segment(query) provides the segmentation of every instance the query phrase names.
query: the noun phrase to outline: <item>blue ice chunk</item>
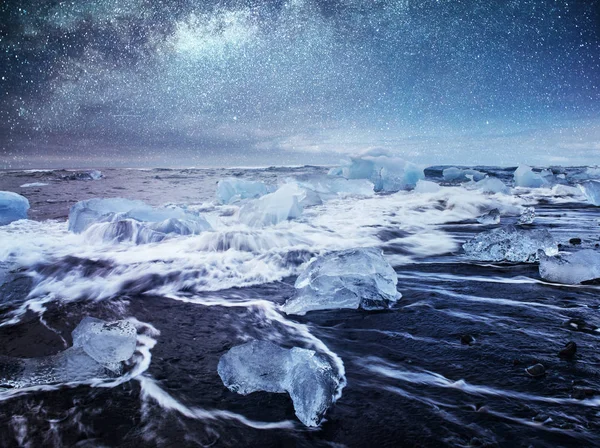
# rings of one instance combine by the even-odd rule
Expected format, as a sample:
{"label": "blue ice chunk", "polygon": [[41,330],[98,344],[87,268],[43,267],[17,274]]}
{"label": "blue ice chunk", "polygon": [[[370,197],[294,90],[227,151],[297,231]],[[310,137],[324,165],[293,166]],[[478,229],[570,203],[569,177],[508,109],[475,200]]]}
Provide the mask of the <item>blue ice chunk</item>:
{"label": "blue ice chunk", "polygon": [[600,206],[600,181],[595,181],[591,180],[578,185],[579,189],[583,192],[588,202],[596,206]]}
{"label": "blue ice chunk", "polygon": [[554,255],[558,253],[558,246],[551,234],[546,229],[538,230],[532,230],[518,229],[511,225],[479,233],[463,245],[464,252],[472,259],[484,261],[534,262],[538,260],[538,251],[541,250],[548,255]]}
{"label": "blue ice chunk", "polygon": [[585,281],[600,279],[600,252],[588,249],[573,253],[560,256],[549,257],[543,252],[539,253],[540,264],[539,271],[541,277],[552,282],[567,284],[578,284]]}
{"label": "blue ice chunk", "polygon": [[284,304],[283,309],[284,313],[304,315],[307,311],[345,308],[352,309],[362,308],[368,310],[385,309],[402,297],[396,288],[397,280],[396,273],[383,256],[381,250],[373,248],[356,248],[327,254],[314,259],[298,277],[295,283],[296,294]]}
{"label": "blue ice chunk", "polygon": [[231,204],[239,201],[245,199],[257,198],[265,195],[272,191],[272,189],[261,181],[251,181],[243,179],[231,178],[227,178],[219,181],[217,185],[217,190],[216,194],[218,202],[222,204]]}
{"label": "blue ice chunk", "polygon": [[75,329],[72,333],[73,341],[73,347],[80,347],[91,357],[99,363],[110,366],[130,359],[135,351],[137,340],[137,331],[134,325],[130,321],[123,320],[108,322],[92,317],[85,317]]}
{"label": "blue ice chunk", "polygon": [[0,191],[0,225],[5,225],[20,219],[27,219],[27,212],[30,206],[28,200],[24,197],[14,192]]}
{"label": "blue ice chunk", "polygon": [[244,395],[259,391],[278,393],[288,393],[292,400],[297,417],[305,426],[318,426],[329,407],[334,403],[341,380],[339,374],[335,372],[329,361],[323,356],[311,350],[295,347],[291,349],[286,349],[267,341],[252,341],[232,348],[219,359],[217,371],[224,385],[231,391]]}
{"label": "blue ice chunk", "polygon": [[479,181],[486,177],[485,173],[472,169],[460,169],[456,167],[451,167],[443,170],[442,174],[445,181],[450,182],[462,182],[466,181],[470,178],[475,181]]}
{"label": "blue ice chunk", "polygon": [[500,179],[493,177],[485,177],[485,178],[475,183],[474,186],[476,189],[480,190],[485,193],[493,194],[498,193],[509,194],[510,190]]}
{"label": "blue ice chunk", "polygon": [[513,176],[514,178],[515,186],[522,187],[533,188],[537,188],[547,186],[550,184],[546,178],[540,174],[533,172],[529,166],[525,165],[520,165],[515,171]]}
{"label": "blue ice chunk", "polygon": [[307,190],[300,188],[298,184],[294,183],[287,183],[282,186],[276,191],[244,204],[240,209],[239,214],[241,221],[250,226],[257,227],[274,225],[280,222],[297,218],[303,213],[303,207],[302,203],[309,201],[309,205],[313,205],[315,198],[312,196],[308,196]]}

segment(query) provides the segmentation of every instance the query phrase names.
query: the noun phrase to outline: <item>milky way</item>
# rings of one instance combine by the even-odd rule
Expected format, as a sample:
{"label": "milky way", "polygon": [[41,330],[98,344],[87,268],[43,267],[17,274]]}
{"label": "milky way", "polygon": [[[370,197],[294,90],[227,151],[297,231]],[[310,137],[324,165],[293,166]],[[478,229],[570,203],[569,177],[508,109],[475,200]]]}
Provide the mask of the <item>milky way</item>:
{"label": "milky way", "polygon": [[50,166],[165,166],[262,165],[298,163],[331,163],[346,155],[377,147],[393,150],[414,161],[425,163],[592,163],[600,157],[600,1],[391,1],[381,0],[205,1],[94,0],[88,1],[6,1],[1,5],[0,168]]}

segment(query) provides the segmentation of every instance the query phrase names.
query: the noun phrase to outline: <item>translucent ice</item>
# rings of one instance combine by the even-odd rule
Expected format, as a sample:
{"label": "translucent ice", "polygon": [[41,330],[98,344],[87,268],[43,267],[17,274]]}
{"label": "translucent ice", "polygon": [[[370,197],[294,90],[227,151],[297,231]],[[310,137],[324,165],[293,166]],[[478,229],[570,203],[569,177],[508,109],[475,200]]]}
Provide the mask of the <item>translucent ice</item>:
{"label": "translucent ice", "polygon": [[499,179],[494,177],[485,177],[485,178],[473,184],[475,189],[480,190],[485,193],[489,193],[493,194],[498,193],[508,194],[510,191],[508,187]]}
{"label": "translucent ice", "polygon": [[470,178],[475,181],[481,180],[486,177],[485,173],[476,170],[470,169],[460,169],[456,167],[451,167],[443,170],[442,174],[445,181],[450,182],[461,182],[466,181]]}
{"label": "translucent ice", "polygon": [[315,192],[323,202],[337,197],[343,197],[351,195],[364,196],[370,196],[374,194],[374,186],[369,180],[363,179],[350,179],[331,177],[315,177],[298,183],[301,188]]}
{"label": "translucent ice", "polygon": [[[341,172],[343,177],[350,179],[367,179],[374,183],[374,191],[383,191],[392,192],[414,187],[419,179],[424,179],[424,174],[423,169],[409,162],[407,162],[385,151],[370,151],[362,156],[352,158],[350,164],[342,168]],[[331,169],[329,173],[334,173],[339,172]]]}
{"label": "translucent ice", "polygon": [[414,190],[415,193],[434,193],[438,192],[441,188],[437,183],[420,179],[417,183]]}
{"label": "translucent ice", "polygon": [[535,218],[535,208],[533,207],[526,207],[521,214],[518,220],[518,224],[528,225],[533,223]]}
{"label": "translucent ice", "polygon": [[295,183],[289,183],[283,185],[276,191],[244,204],[240,209],[240,220],[250,226],[258,227],[262,226],[273,225],[283,221],[297,218],[302,214],[303,208],[302,202],[307,200],[307,191],[301,188]]}
{"label": "translucent ice", "polygon": [[515,170],[514,175],[515,186],[533,188],[537,188],[549,185],[549,182],[540,174],[534,173],[530,167],[526,165],[521,165]]}
{"label": "translucent ice", "polygon": [[[69,230],[79,234],[88,228],[86,234],[89,239],[99,239],[105,241],[132,241],[137,243],[158,241],[171,233],[186,235],[199,233],[202,231],[211,229],[210,224],[202,217],[186,211],[180,208],[157,208],[149,206],[143,202],[117,198],[108,199],[92,199],[79,202],[71,207],[69,215]],[[153,231],[163,235],[153,235]]]}
{"label": "translucent ice", "polygon": [[123,320],[111,322],[107,322],[91,317],[85,317],[72,333],[73,341],[73,347],[80,347],[91,357],[98,362],[105,365],[111,365],[130,359],[135,350],[137,338],[137,331],[133,324],[127,321]]}
{"label": "translucent ice", "polygon": [[222,204],[231,204],[244,199],[257,198],[268,194],[271,190],[267,185],[262,182],[235,178],[227,178],[219,181],[217,185],[217,191],[216,193],[218,202]]}
{"label": "translucent ice", "polygon": [[480,223],[486,225],[492,225],[499,224],[500,222],[500,211],[496,208],[478,217],[477,220]]}
{"label": "translucent ice", "polygon": [[16,193],[5,191],[0,191],[0,225],[5,225],[20,219],[27,219],[27,212],[29,208],[29,201],[24,197]]}
{"label": "translucent ice", "polygon": [[533,262],[537,260],[538,255],[538,250],[542,250],[548,255],[553,255],[558,253],[557,245],[550,233],[546,230],[532,230],[518,229],[513,226],[507,226],[483,232],[464,244],[463,248],[468,256],[474,259],[484,261]]}
{"label": "translucent ice", "polygon": [[284,304],[283,311],[288,314],[297,314],[302,315],[309,311],[318,310],[347,308],[352,309],[362,308],[368,310],[385,309],[398,300],[402,295],[396,290],[397,278],[396,273],[383,256],[381,250],[373,248],[357,248],[327,254],[314,259],[299,276],[295,282],[296,294]]}
{"label": "translucent ice", "polygon": [[600,252],[589,249],[561,256],[549,257],[542,251],[539,255],[540,263],[539,268],[540,276],[545,279],[553,282],[565,284],[578,284],[585,281],[592,280],[600,278]]}
{"label": "translucent ice", "polygon": [[585,196],[588,201],[593,205],[600,206],[600,181],[588,181],[578,185],[578,186]]}
{"label": "translucent ice", "polygon": [[120,373],[122,362],[131,358],[136,348],[137,332],[134,326],[126,321],[107,322],[97,319],[88,317],[83,319],[73,332],[73,346],[55,355],[45,357],[24,359],[5,357],[0,357],[0,386],[4,385],[17,388],[48,384],[79,382],[112,377],[116,373]]}
{"label": "translucent ice", "polygon": [[225,386],[232,391],[244,395],[257,391],[280,393],[288,393],[292,400],[296,414],[300,421],[307,426],[317,426],[321,421],[326,411],[334,402],[340,379],[326,358],[311,350],[295,347],[291,349],[286,349],[266,341],[253,341],[231,348],[219,361],[217,371]]}

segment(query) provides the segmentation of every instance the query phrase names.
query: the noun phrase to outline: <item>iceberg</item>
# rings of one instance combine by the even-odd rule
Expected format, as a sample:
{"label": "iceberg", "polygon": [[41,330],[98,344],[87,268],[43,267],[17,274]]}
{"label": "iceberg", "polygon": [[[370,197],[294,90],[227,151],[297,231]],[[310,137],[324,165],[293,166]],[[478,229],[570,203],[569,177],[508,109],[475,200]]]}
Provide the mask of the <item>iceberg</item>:
{"label": "iceberg", "polygon": [[187,235],[200,233],[207,230],[212,230],[210,224],[202,217],[179,208],[158,208],[152,207],[140,201],[136,201],[119,198],[101,199],[96,198],[76,203],[70,210],[69,217],[69,230],[75,233],[81,233],[85,231],[86,239],[91,241],[132,242],[136,244],[141,244],[160,241],[170,234]]}
{"label": "iceberg", "polygon": [[277,393],[288,393],[292,400],[296,416],[305,426],[318,426],[327,410],[335,401],[341,380],[325,357],[311,350],[295,347],[291,349],[286,349],[267,341],[259,341],[255,340],[232,348],[220,358],[217,371],[223,383],[228,389],[241,395],[245,395],[258,391]]}
{"label": "iceberg", "polygon": [[509,188],[499,179],[494,177],[485,177],[485,178],[471,185],[476,189],[482,191],[483,193],[496,194],[496,193],[509,194],[510,192]]}
{"label": "iceberg", "polygon": [[565,255],[550,257],[546,255],[542,250],[539,254],[540,263],[539,268],[540,276],[544,279],[552,282],[566,284],[578,284],[583,282],[600,278],[600,252],[589,249],[588,249]]}
{"label": "iceberg", "polygon": [[316,198],[305,190],[295,183],[287,183],[282,186],[276,191],[244,204],[240,209],[239,214],[241,221],[250,226],[255,227],[273,225],[280,222],[297,218],[303,213],[303,204],[308,205],[314,205],[315,200],[320,204],[320,199]]}
{"label": "iceberg", "polygon": [[477,220],[480,223],[484,225],[492,225],[499,224],[500,222],[500,211],[496,208],[495,208],[484,214],[478,217]]}
{"label": "iceberg", "polygon": [[231,178],[228,178],[218,181],[216,194],[217,200],[220,204],[231,204],[246,199],[258,198],[267,194],[272,190],[267,185],[259,181],[252,181],[243,179]]}
{"label": "iceberg", "polygon": [[14,192],[0,191],[0,225],[5,225],[17,220],[23,219],[27,219],[27,212],[30,207],[29,202],[26,198]]}
{"label": "iceberg", "polygon": [[530,167],[526,165],[520,165],[513,174],[515,185],[519,187],[536,188],[547,186],[550,185],[548,181],[542,174],[534,173]]}
{"label": "iceberg", "polygon": [[578,187],[585,196],[588,202],[596,206],[600,206],[600,181],[595,181],[591,180],[578,185]]}
{"label": "iceberg", "polygon": [[[359,157],[355,157],[351,158],[350,164],[341,168],[341,173],[342,176],[348,179],[369,179],[374,185],[374,191],[394,192],[414,187],[419,179],[424,179],[425,175],[423,169],[414,164],[394,156],[385,151],[370,151]],[[338,173],[340,171],[335,169],[331,169],[329,174]]]}
{"label": "iceberg", "polygon": [[414,191],[416,193],[435,193],[441,190],[441,186],[438,184],[434,182],[421,179],[417,181]]}
{"label": "iceberg", "polygon": [[108,379],[121,373],[122,363],[130,359],[135,352],[137,340],[137,332],[133,324],[127,321],[106,322],[98,319],[88,317],[83,320],[72,333],[73,339],[73,346],[55,355],[45,357],[24,359],[7,357],[0,357],[0,386],[19,388],[49,384],[81,382],[99,379]]}
{"label": "iceberg", "polygon": [[456,167],[451,167],[443,170],[443,177],[446,182],[461,182],[469,180],[469,178],[474,181],[479,181],[485,178],[486,174],[482,172],[476,170],[470,169],[460,169]]}
{"label": "iceberg", "polygon": [[356,248],[327,254],[314,259],[298,277],[295,283],[296,294],[285,303],[282,308],[286,314],[304,315],[307,311],[348,308],[353,309],[379,310],[388,308],[402,297],[396,288],[397,280],[396,273],[383,256],[381,250],[373,248]]}
{"label": "iceberg", "polygon": [[528,225],[533,223],[535,218],[535,208],[533,207],[526,207],[521,214],[518,220],[518,224],[524,225]]}
{"label": "iceberg", "polygon": [[547,255],[554,255],[558,253],[558,247],[551,234],[546,230],[532,230],[518,229],[511,225],[483,232],[477,235],[469,241],[462,245],[466,254],[471,258],[482,261],[536,262],[538,258],[538,251],[541,250]]}

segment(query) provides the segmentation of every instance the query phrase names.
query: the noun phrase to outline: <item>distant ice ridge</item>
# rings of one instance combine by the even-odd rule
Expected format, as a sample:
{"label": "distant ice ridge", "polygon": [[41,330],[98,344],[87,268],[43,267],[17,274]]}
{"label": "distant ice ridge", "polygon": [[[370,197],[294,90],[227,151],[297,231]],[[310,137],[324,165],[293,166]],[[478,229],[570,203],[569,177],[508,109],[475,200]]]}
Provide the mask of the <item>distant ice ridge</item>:
{"label": "distant ice ridge", "polygon": [[331,169],[329,174],[333,176],[340,176],[350,179],[367,179],[373,182],[375,191],[393,192],[414,187],[419,179],[424,179],[424,173],[423,169],[414,164],[394,156],[390,152],[379,150],[373,150],[359,157],[353,157],[348,165]]}
{"label": "distant ice ridge", "polygon": [[30,207],[29,202],[26,198],[16,193],[4,191],[0,191],[0,226],[5,225],[20,219],[27,219],[27,212]]}
{"label": "distant ice ridge", "polygon": [[482,172],[472,169],[460,169],[456,167],[451,167],[443,170],[443,177],[445,181],[450,182],[461,182],[468,181],[469,179],[477,182],[485,178],[486,174]]}
{"label": "distant ice ridge", "polygon": [[127,321],[106,322],[95,318],[85,317],[72,333],[73,339],[73,346],[56,355],[38,358],[25,359],[5,357],[0,357],[0,385],[18,388],[47,384],[79,382],[97,379],[109,378],[121,373],[122,362],[129,360],[135,352],[137,339],[137,331],[133,324]]}
{"label": "distant ice ridge", "polygon": [[143,202],[119,198],[101,199],[97,198],[78,202],[71,207],[69,215],[69,230],[75,233],[85,232],[86,239],[90,241],[125,242],[132,242],[136,244],[141,244],[161,241],[170,234],[185,235],[196,234],[211,229],[210,224],[201,216],[176,207],[170,208],[157,208],[149,206]]}
{"label": "distant ice ridge", "polygon": [[595,181],[591,180],[593,181],[588,181],[578,185],[579,188],[583,193],[588,201],[593,205],[600,206],[600,181]]}
{"label": "distant ice ridge", "polygon": [[520,165],[515,171],[513,176],[515,182],[515,186],[521,187],[534,188],[545,187],[550,185],[550,182],[545,178],[548,176],[552,176],[552,172],[548,171],[543,171],[539,174],[532,171],[531,167],[524,165]]}
{"label": "distant ice ridge", "polygon": [[218,181],[216,194],[218,202],[222,204],[231,204],[246,199],[257,198],[265,195],[272,191],[271,187],[259,181],[252,181],[243,179],[231,178],[228,178]]}
{"label": "distant ice ridge", "polygon": [[590,249],[586,249],[573,253],[559,256],[549,257],[544,253],[540,252],[539,257],[540,261],[539,270],[541,277],[552,282],[567,284],[578,284],[585,281],[600,279],[600,253]]}
{"label": "distant ice ridge", "polygon": [[267,341],[259,341],[255,340],[232,348],[220,358],[217,370],[224,385],[233,392],[245,395],[258,391],[277,393],[288,393],[292,400],[297,417],[306,426],[318,426],[327,410],[334,402],[341,379],[327,359],[314,351],[297,347],[286,349]]}
{"label": "distant ice ridge", "polygon": [[89,170],[91,171],[76,172],[62,176],[64,180],[82,180],[86,181],[91,180],[98,180],[103,177],[103,173],[98,170]]}
{"label": "distant ice ridge", "polygon": [[483,232],[477,235],[462,246],[466,254],[471,258],[484,261],[533,262],[537,260],[539,250],[541,250],[547,255],[554,255],[558,253],[558,249],[557,244],[550,233],[546,230],[530,230],[518,229],[511,225]]}
{"label": "distant ice ridge", "polygon": [[358,248],[329,253],[314,259],[298,277],[295,283],[296,295],[288,300],[283,307],[284,313],[303,315],[308,311],[345,308],[352,309],[362,308],[369,310],[378,310],[387,308],[401,298],[401,294],[396,290],[397,278],[396,273],[383,256],[380,249],[370,248]]}

